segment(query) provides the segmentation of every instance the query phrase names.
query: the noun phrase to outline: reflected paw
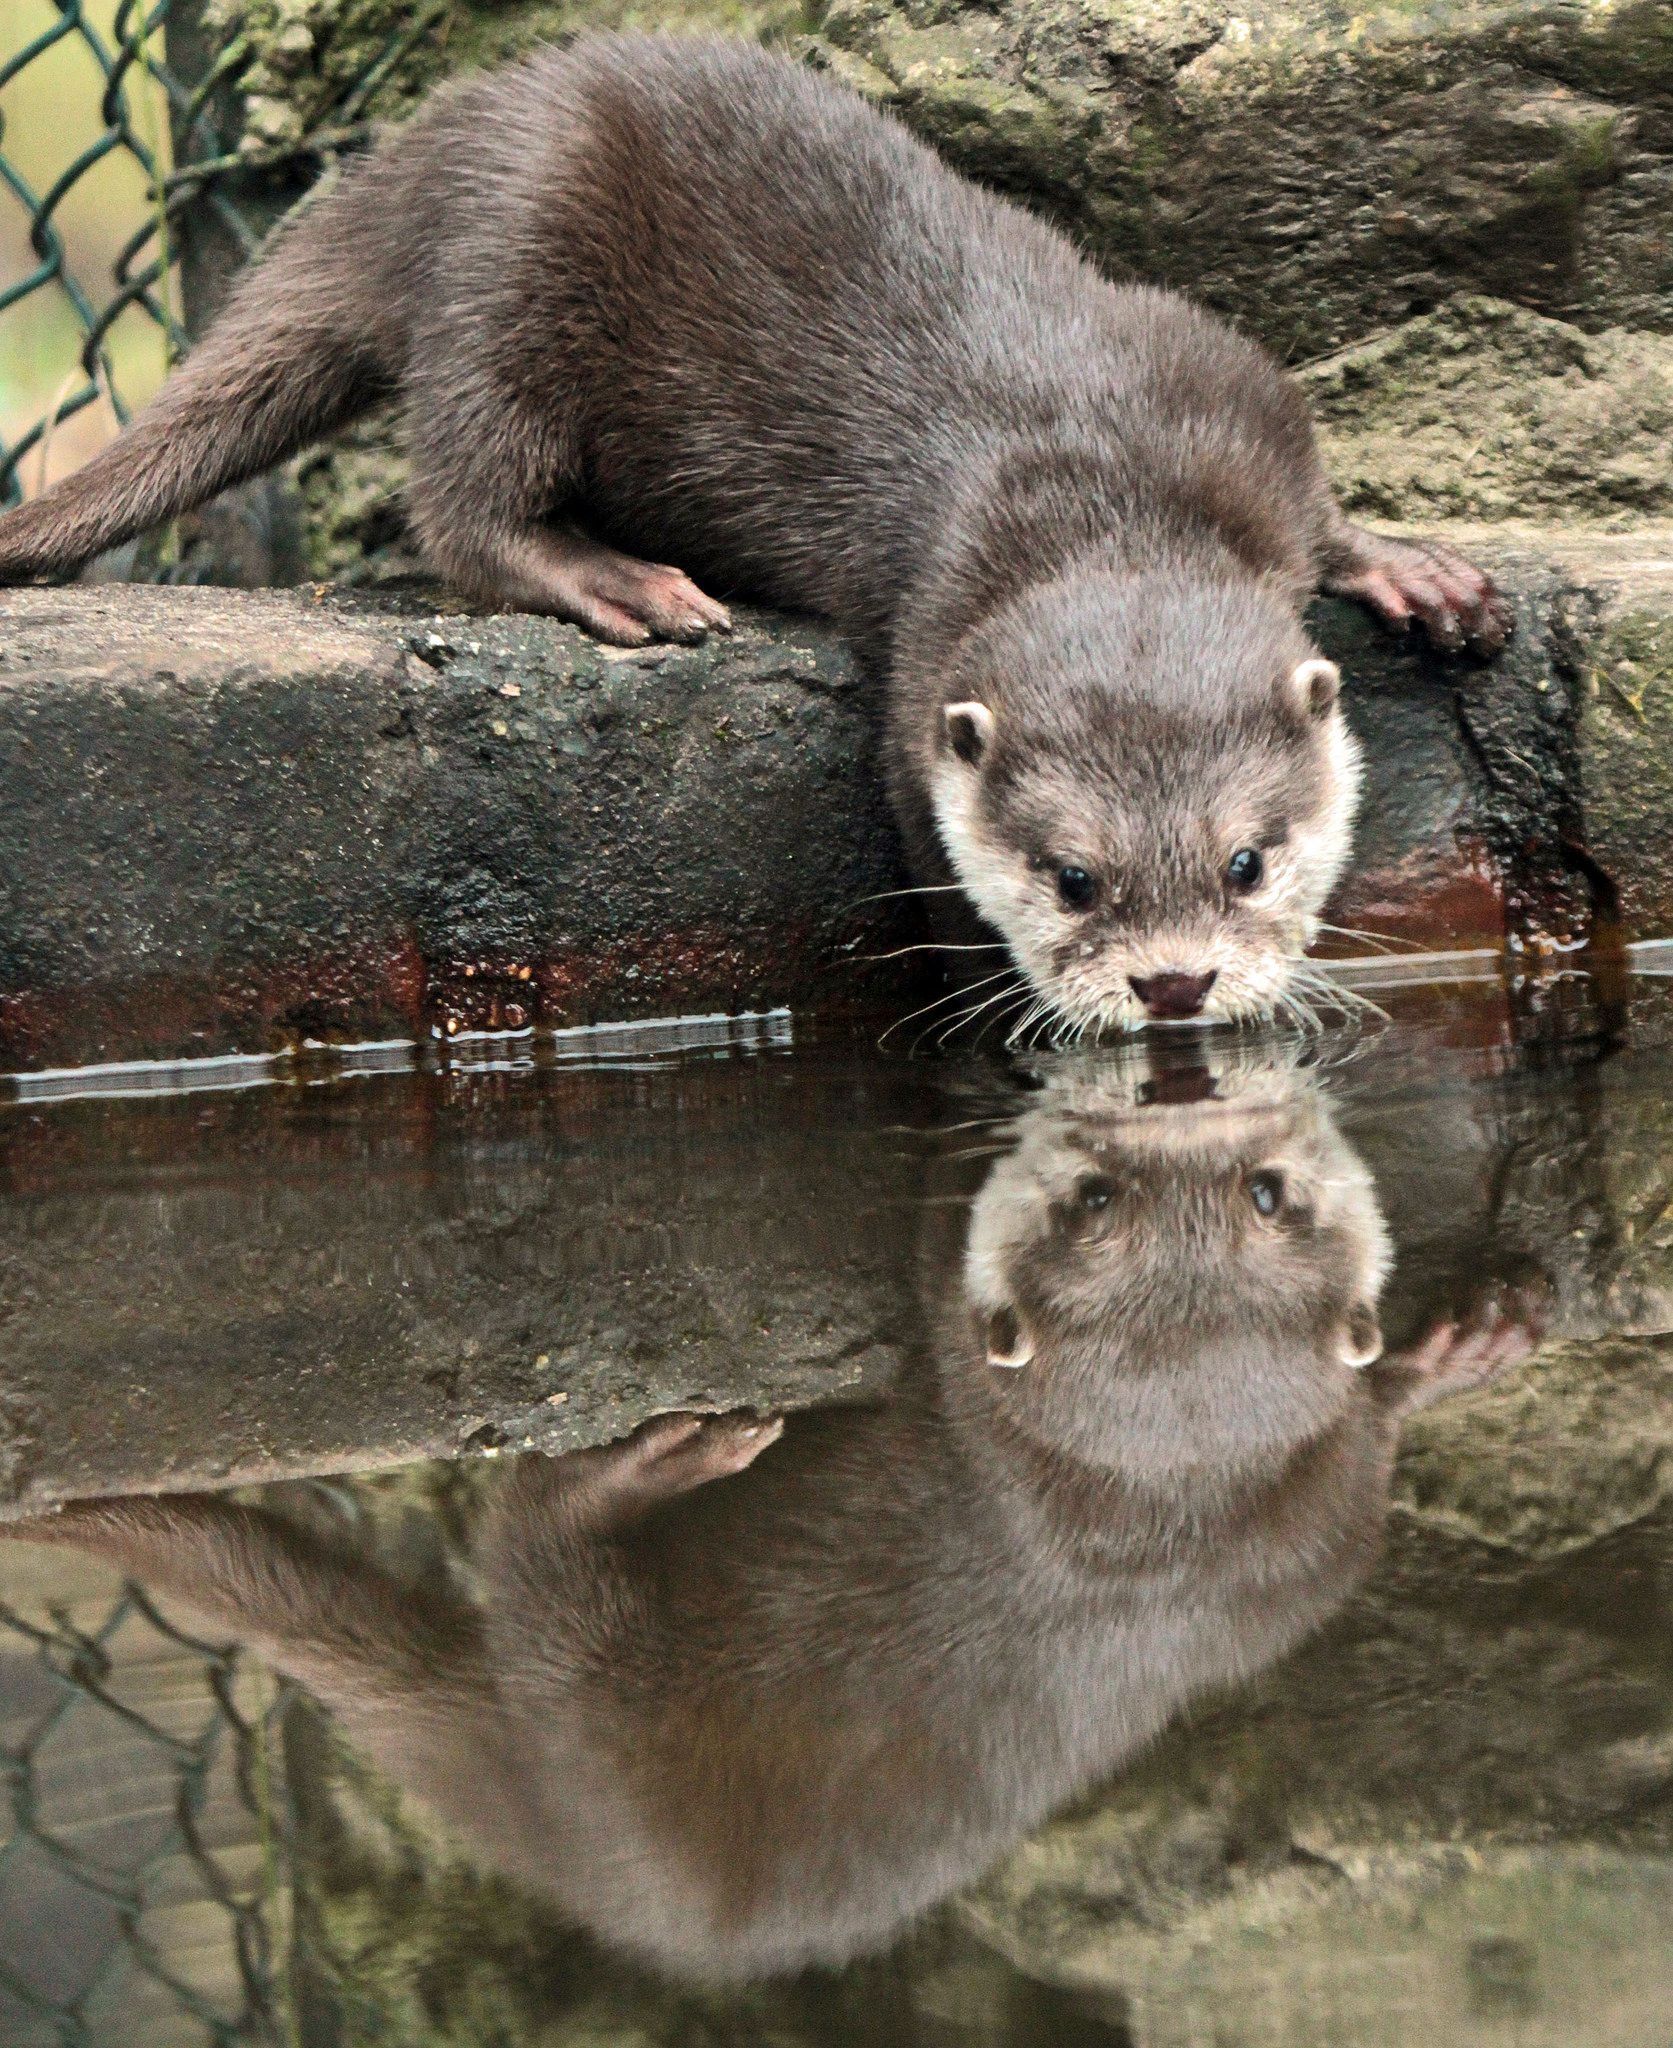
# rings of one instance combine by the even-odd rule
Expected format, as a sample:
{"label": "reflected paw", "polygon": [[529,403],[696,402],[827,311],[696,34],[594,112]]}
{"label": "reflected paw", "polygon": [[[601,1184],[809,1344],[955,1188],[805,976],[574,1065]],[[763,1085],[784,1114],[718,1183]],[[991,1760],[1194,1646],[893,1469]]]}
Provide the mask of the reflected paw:
{"label": "reflected paw", "polygon": [[1544,1335],[1549,1303],[1544,1290],[1528,1286],[1505,1295],[1491,1294],[1468,1314],[1439,1322],[1396,1362],[1398,1372],[1411,1388],[1410,1405],[1418,1408],[1438,1399],[1488,1384],[1529,1357]]}
{"label": "reflected paw", "polygon": [[783,1433],[783,1418],[744,1411],[725,1414],[676,1413],[658,1417],[643,1425],[619,1450],[631,1468],[635,1485],[650,1493],[671,1495],[744,1470]]}

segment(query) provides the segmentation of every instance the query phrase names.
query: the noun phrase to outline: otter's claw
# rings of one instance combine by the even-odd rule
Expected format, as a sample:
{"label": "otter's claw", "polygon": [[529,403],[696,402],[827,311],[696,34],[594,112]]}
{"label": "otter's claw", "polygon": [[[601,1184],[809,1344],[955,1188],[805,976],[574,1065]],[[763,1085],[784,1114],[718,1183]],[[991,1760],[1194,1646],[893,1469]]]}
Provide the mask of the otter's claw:
{"label": "otter's claw", "polygon": [[1488,656],[1501,650],[1510,636],[1515,622],[1509,605],[1487,575],[1454,550],[1438,542],[1414,543],[1378,536],[1353,527],[1335,568],[1325,581],[1326,590],[1364,602],[1388,623],[1402,630],[1419,623],[1435,646],[1450,653],[1466,648]]}
{"label": "otter's claw", "polygon": [[1408,1413],[1427,1407],[1433,1402],[1490,1383],[1529,1356],[1543,1337],[1552,1307],[1547,1291],[1538,1286],[1526,1286],[1505,1296],[1490,1294],[1470,1313],[1438,1323],[1411,1349],[1389,1361],[1390,1376],[1400,1387],[1402,1409]]}

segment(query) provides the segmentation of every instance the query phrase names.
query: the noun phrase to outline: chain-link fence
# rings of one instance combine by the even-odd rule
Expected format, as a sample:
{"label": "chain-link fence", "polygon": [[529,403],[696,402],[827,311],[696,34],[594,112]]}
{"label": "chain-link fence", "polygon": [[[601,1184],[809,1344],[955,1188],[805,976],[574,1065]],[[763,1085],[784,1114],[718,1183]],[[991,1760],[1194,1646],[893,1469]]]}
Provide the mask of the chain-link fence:
{"label": "chain-link fence", "polygon": [[0,12],[0,505],[14,504],[85,459],[149,394],[273,221],[334,155],[363,145],[378,92],[408,57],[445,28],[449,0],[403,8],[390,35],[366,51],[349,78],[327,78],[307,106],[304,136],[265,146],[242,130],[240,83],[255,56],[243,8],[212,8],[196,0],[7,0]]}
{"label": "chain-link fence", "polygon": [[279,1764],[280,1689],[248,1660],[183,1633],[132,1586],[117,1591],[109,1575],[67,1553],[7,1546],[6,1600],[0,1604],[0,1754],[10,1794],[0,1816],[0,2040],[6,2048],[183,2048],[188,2044],[283,2043],[294,2036],[287,1994],[289,1820]]}

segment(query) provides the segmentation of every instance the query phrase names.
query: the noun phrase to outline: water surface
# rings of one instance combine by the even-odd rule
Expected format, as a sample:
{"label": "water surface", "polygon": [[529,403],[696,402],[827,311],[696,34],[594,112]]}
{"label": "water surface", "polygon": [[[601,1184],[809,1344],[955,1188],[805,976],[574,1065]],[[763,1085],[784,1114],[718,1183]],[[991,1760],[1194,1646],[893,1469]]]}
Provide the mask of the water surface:
{"label": "water surface", "polygon": [[1577,980],[1513,1011],[1492,987],[1404,990],[1387,1027],[1315,1043],[1192,1032],[1096,1054],[911,1060],[779,1019],[594,1040],[494,1040],[427,1061],[402,1048],[173,1075],[54,1076],[0,1108],[6,1482],[17,1513],[80,1496],[40,1540],[0,1548],[0,1715],[13,1764],[12,1835],[0,1858],[0,2040],[1308,2044],[1482,2041],[1664,2048],[1673,2034],[1673,1514],[1673,1122],[1668,1005],[1649,980],[1611,1003]]}

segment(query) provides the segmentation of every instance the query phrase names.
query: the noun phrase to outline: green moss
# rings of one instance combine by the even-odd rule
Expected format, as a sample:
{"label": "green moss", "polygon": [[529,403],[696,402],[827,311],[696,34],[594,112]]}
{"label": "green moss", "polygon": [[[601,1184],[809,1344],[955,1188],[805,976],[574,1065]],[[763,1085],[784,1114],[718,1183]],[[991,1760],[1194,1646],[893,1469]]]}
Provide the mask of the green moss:
{"label": "green moss", "polygon": [[[1582,672],[1581,796],[1588,848],[1618,882],[1622,915],[1635,930],[1668,931],[1668,908],[1673,902],[1673,849],[1666,823],[1673,810],[1673,623],[1666,608],[1641,608],[1629,599],[1607,604],[1597,629],[1586,642]],[[1661,1248],[1650,1277],[1665,1284],[1673,1299],[1673,1257]],[[1654,1226],[1660,1231],[1667,1204],[1654,1205]],[[1646,1235],[1651,1252],[1658,1246]]]}
{"label": "green moss", "polygon": [[237,39],[250,57],[240,81],[245,104],[241,146],[248,154],[296,146],[321,130],[366,118],[394,118],[407,111],[443,69],[445,41],[455,0],[434,0],[415,6],[412,0],[209,0],[205,18],[230,40]]}
{"label": "green moss", "polygon": [[1555,1347],[1522,1374],[1489,1391],[1442,1404],[1410,1428],[1403,1444],[1395,1497],[1406,1510],[1429,1527],[1544,1559],[1581,1549],[1660,1510],[1673,1498],[1673,1434],[1668,1425],[1673,1379],[1673,1351],[1663,1342],[1617,1339]]}
{"label": "green moss", "polygon": [[628,30],[672,29],[733,34],[778,43],[805,31],[810,25],[810,0],[522,0],[522,4],[500,4],[500,0],[458,0],[448,43],[449,69],[464,69],[489,65],[524,54],[539,43],[564,43],[587,29]]}
{"label": "green moss", "polygon": [[712,30],[781,40],[808,26],[808,0],[247,0],[209,0],[211,25],[240,40],[251,60],[242,77],[245,108],[243,147],[250,153],[291,146],[345,118],[400,118],[440,76],[522,54],[539,42],[565,41],[587,28]]}
{"label": "green moss", "polygon": [[357,580],[409,573],[421,565],[409,535],[402,501],[409,467],[399,446],[396,419],[385,413],[353,427],[302,460],[295,470],[304,508],[305,552],[310,575],[323,580]]}

